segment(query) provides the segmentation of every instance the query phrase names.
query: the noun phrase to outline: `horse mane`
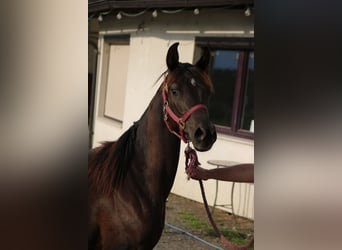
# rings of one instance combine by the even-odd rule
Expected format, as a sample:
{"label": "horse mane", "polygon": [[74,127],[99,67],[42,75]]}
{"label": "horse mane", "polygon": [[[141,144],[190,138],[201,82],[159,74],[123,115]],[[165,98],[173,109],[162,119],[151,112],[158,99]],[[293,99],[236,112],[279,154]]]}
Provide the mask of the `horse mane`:
{"label": "horse mane", "polygon": [[134,155],[134,147],[136,139],[136,133],[138,125],[139,124],[135,123],[116,141],[112,142],[104,142],[101,146],[90,151],[88,158],[89,159],[88,176],[90,187],[100,191],[105,194],[112,195],[116,187],[120,186],[123,182],[129,170],[130,162]]}

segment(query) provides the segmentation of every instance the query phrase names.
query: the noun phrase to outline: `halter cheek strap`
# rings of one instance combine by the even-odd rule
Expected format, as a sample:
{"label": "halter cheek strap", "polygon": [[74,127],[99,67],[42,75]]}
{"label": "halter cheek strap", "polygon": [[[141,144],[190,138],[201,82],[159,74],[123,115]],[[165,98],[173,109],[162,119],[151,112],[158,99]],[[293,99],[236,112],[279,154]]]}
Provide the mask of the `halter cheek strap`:
{"label": "halter cheek strap", "polygon": [[[200,109],[205,109],[207,113],[209,111],[208,110],[206,106],[202,104],[198,104],[189,109],[184,115],[180,118],[172,111],[168,103],[166,95],[166,91],[164,87],[162,91],[163,101],[163,107],[164,121],[168,129],[171,133],[175,135],[184,142],[186,143],[189,141],[185,138],[184,134],[185,124],[189,117],[196,111]],[[178,124],[179,128],[179,133],[178,133],[170,128],[170,126],[168,122],[168,116]]]}

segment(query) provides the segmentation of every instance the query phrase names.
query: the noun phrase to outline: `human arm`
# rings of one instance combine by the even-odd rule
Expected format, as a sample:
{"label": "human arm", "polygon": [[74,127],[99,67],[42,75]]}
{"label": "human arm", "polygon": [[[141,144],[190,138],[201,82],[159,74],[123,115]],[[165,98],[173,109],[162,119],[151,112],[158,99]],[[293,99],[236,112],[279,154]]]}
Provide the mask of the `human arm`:
{"label": "human arm", "polygon": [[254,183],[254,164],[251,164],[248,163],[244,164],[240,164],[229,167],[209,169],[205,169],[200,167],[194,168],[190,174],[189,172],[189,174],[192,179],[201,180],[214,179],[224,181],[239,182]]}

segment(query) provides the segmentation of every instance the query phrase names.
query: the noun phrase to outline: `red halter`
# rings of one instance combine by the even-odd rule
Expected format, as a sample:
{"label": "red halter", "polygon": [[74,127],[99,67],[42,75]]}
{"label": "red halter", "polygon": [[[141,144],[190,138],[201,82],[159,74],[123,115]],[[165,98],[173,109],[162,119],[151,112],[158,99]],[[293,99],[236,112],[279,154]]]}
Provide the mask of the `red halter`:
{"label": "red halter", "polygon": [[[164,121],[167,127],[171,133],[175,135],[184,142],[186,143],[189,141],[184,137],[184,133],[185,123],[192,113],[200,109],[205,109],[208,113],[208,110],[206,106],[202,104],[198,104],[194,106],[189,110],[180,118],[173,112],[169,106],[164,87],[162,91],[163,101],[163,107]],[[168,114],[179,126],[179,134],[170,128],[170,126],[168,122]]]}

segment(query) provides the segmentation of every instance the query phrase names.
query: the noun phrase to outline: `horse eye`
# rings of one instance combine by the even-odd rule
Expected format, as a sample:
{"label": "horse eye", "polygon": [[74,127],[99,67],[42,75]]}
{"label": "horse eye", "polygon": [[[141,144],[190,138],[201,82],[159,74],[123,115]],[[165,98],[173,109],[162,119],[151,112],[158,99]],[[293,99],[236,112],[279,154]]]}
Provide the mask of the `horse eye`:
{"label": "horse eye", "polygon": [[196,82],[194,78],[191,78],[191,84],[195,87],[196,86]]}
{"label": "horse eye", "polygon": [[178,92],[179,94],[178,90],[174,89],[171,89],[171,92],[173,96],[178,96]]}

